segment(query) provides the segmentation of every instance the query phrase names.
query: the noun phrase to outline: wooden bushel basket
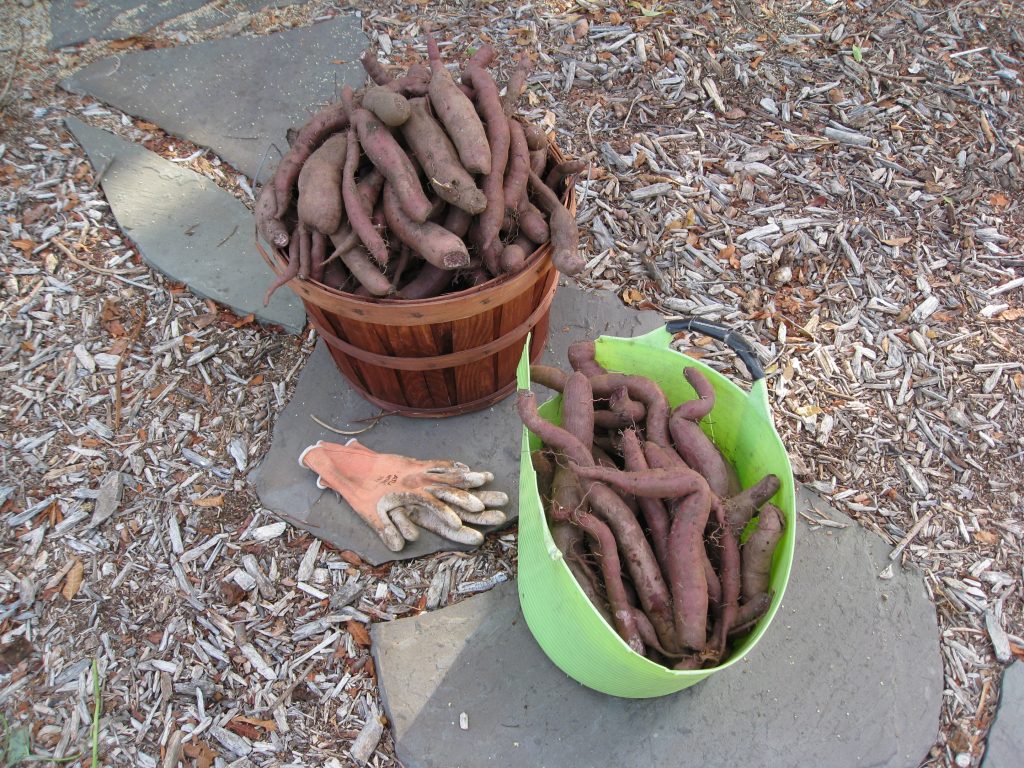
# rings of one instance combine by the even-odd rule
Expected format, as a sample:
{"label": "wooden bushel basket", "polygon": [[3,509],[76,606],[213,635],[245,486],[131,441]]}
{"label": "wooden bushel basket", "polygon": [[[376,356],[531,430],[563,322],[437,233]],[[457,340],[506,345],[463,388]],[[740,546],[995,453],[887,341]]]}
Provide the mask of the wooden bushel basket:
{"label": "wooden bushel basket", "polygon": [[[341,374],[368,400],[385,410],[411,417],[444,417],[480,410],[501,400],[516,389],[516,368],[528,334],[532,333],[530,359],[537,360],[547,339],[550,306],[558,285],[558,274],[551,261],[551,243],[544,243],[532,254],[522,272],[498,277],[482,285],[429,299],[413,300],[365,298],[342,292],[311,280],[292,279],[287,285],[301,298],[310,321],[326,343]],[[275,248],[268,252],[257,242],[257,249],[278,276],[287,266],[285,255]],[[563,196],[563,202],[574,216],[576,207],[574,186],[570,185]],[[561,162],[561,153],[554,147],[550,148],[553,161]]]}

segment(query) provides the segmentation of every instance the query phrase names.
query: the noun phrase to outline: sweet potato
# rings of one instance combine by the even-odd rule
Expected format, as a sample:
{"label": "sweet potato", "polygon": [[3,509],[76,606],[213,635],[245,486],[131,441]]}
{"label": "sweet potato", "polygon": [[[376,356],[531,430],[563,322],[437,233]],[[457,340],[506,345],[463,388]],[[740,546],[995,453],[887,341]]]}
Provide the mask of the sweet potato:
{"label": "sweet potato", "polygon": [[498,237],[505,211],[504,190],[505,169],[509,158],[510,132],[507,117],[504,112],[496,83],[487,71],[471,61],[465,69],[463,79],[468,78],[475,91],[474,102],[479,113],[483,118],[491,157],[490,168],[484,177],[482,187],[487,200],[486,208],[480,215],[481,250],[487,249]]}
{"label": "sweet potato", "polygon": [[[638,496],[637,501],[650,535],[651,544],[657,561],[664,571],[667,563],[670,523],[668,513],[661,500]],[[623,431],[622,442],[622,449],[625,468],[628,471],[646,471],[648,467],[639,438],[635,429],[630,428]]]}
{"label": "sweet potato", "polygon": [[447,211],[443,223],[444,228],[461,238],[465,238],[472,221],[472,215],[460,207],[453,205]]}
{"label": "sweet potato", "polygon": [[516,219],[519,214],[518,208],[521,200],[525,199],[529,177],[530,163],[529,150],[522,124],[510,116],[507,120],[509,129],[509,149],[503,184],[503,197],[505,205],[505,214],[507,218]]}
{"label": "sweet potato", "polygon": [[566,275],[574,275],[582,271],[586,263],[579,252],[579,233],[574,216],[568,211],[555,194],[542,180],[537,174],[531,171],[529,185],[533,192],[538,205],[549,217],[550,238],[552,249],[552,262],[559,271]]}
{"label": "sweet potato", "polygon": [[545,500],[549,499],[551,495],[552,485],[555,469],[554,464],[548,452],[541,449],[531,451],[531,463],[537,479],[538,490],[541,498]]}
{"label": "sweet potato", "polygon": [[452,269],[469,264],[469,254],[463,240],[439,225],[426,221],[418,223],[407,215],[401,203],[399,193],[388,181],[383,190],[384,210],[389,228],[400,240],[422,256],[428,262],[443,269]]}
{"label": "sweet potato", "polygon": [[315,114],[298,132],[293,143],[276,168],[272,183],[274,188],[277,207],[276,218],[283,219],[291,203],[292,193],[302,166],[315,149],[328,137],[348,127],[349,121],[348,112],[343,104],[332,104]]}
{"label": "sweet potato", "polygon": [[255,217],[257,229],[267,242],[279,248],[287,246],[289,242],[289,235],[287,227],[277,215],[277,205],[275,187],[271,184],[266,184],[261,190],[256,202],[255,211]]}
{"label": "sweet potato", "polygon": [[613,617],[609,611],[605,597],[602,595],[601,580],[593,571],[585,558],[584,532],[579,526],[571,522],[555,522],[550,525],[551,536],[555,544],[563,554],[563,559],[577,583],[588,599],[609,626],[615,626]]}
{"label": "sweet potato", "polygon": [[502,100],[502,105],[506,115],[514,114],[520,98],[526,86],[526,82],[533,64],[526,55],[521,55],[518,60],[516,66],[508,80]]}
{"label": "sweet potato", "polygon": [[563,391],[568,375],[560,369],[555,367],[542,364],[531,364],[530,369],[530,374],[531,382],[541,385],[559,392]]}
{"label": "sweet potato", "polygon": [[501,272],[513,274],[521,271],[525,266],[529,252],[516,242],[504,245],[499,260],[499,268]]}
{"label": "sweet potato", "polygon": [[[653,553],[636,519],[619,496],[604,484],[592,481],[583,481],[584,491],[593,511],[612,531],[625,559],[626,565],[644,610],[650,619],[663,646],[673,651],[675,645],[674,630],[670,596]],[[525,425],[538,436],[545,445],[562,453],[580,467],[593,467],[593,459],[589,449],[567,431],[543,419],[537,411],[535,397],[532,392],[522,390],[518,395],[517,410]]]}
{"label": "sweet potato", "polygon": [[613,391],[608,398],[609,410],[631,425],[638,424],[646,418],[646,409],[643,404],[631,398],[627,386],[621,386]]}
{"label": "sweet potato", "polygon": [[431,186],[442,199],[471,214],[481,213],[487,206],[487,197],[477,186],[471,175],[463,168],[456,149],[442,127],[429,113],[426,100],[421,98],[409,100],[410,118],[402,127],[402,134],[426,175]]}
{"label": "sweet potato", "polygon": [[403,125],[410,117],[410,106],[405,96],[386,86],[375,86],[366,90],[362,97],[362,106],[370,111],[387,126],[396,127]]}
{"label": "sweet potato", "polygon": [[300,223],[297,228],[296,236],[299,240],[299,268],[298,279],[305,280],[309,278],[310,274],[311,246],[311,234],[309,229],[305,225]]}
{"label": "sweet potato", "polygon": [[593,398],[590,382],[586,375],[575,371],[567,378],[563,394],[562,417],[562,428],[568,432],[584,446],[591,450],[594,437],[594,421]]}
{"label": "sweet potato", "polygon": [[534,151],[543,149],[546,152],[549,146],[549,142],[545,131],[540,126],[530,123],[523,123],[523,127],[529,150]]}
{"label": "sweet potato", "polygon": [[753,626],[767,611],[771,604],[771,594],[764,592],[756,595],[739,606],[732,626],[729,631],[729,636],[734,636],[750,630]]}
{"label": "sweet potato", "polygon": [[328,236],[322,232],[313,229],[311,235],[310,266],[310,279],[318,282],[322,282],[325,270],[328,242]]}
{"label": "sweet potato", "polygon": [[669,428],[675,448],[681,458],[691,467],[707,478],[713,492],[722,497],[727,497],[735,493],[739,487],[735,471],[719,450],[701,429],[697,423],[684,418],[680,418],[677,409],[669,419]]}
{"label": "sweet potato", "polygon": [[724,500],[723,504],[726,517],[735,534],[739,536],[758,509],[777,493],[781,485],[778,477],[773,474],[768,474],[752,486]]}
{"label": "sweet potato", "polygon": [[726,518],[724,505],[718,500],[712,500],[712,507],[716,522],[715,531],[720,551],[720,577],[722,596],[716,614],[716,621],[710,649],[718,660],[724,656],[729,632],[735,621],[741,589],[741,567],[739,546],[737,537]]}
{"label": "sweet potato", "polygon": [[379,61],[374,54],[367,49],[363,53],[360,58],[360,62],[371,80],[378,85],[385,85],[391,82],[395,79],[388,71],[382,62]]}
{"label": "sweet potato", "polygon": [[546,147],[541,150],[530,150],[530,165],[531,173],[536,175],[542,179],[545,174],[549,155],[549,151]]}
{"label": "sweet potato", "polygon": [[[349,225],[375,261],[382,266],[388,264],[389,256],[387,246],[371,219],[366,202],[360,193],[356,182],[355,175],[359,160],[359,145],[355,130],[350,127],[342,184],[342,189]],[[334,232],[336,228],[328,231]]]}
{"label": "sweet potato", "polygon": [[431,204],[420,185],[417,169],[385,125],[368,110],[354,106],[351,89],[346,85],[342,94],[343,102],[349,110],[352,125],[356,128],[363,151],[392,187],[406,215],[415,222],[424,222],[431,212]]}
{"label": "sweet potato", "polygon": [[[623,583],[622,572],[616,538],[609,524],[588,512],[579,512],[575,517],[575,521],[592,540],[604,578],[605,589],[612,611],[613,625],[619,635],[633,651],[643,654],[644,648],[636,622],[635,612],[631,610]],[[655,622],[651,620],[652,628]]]}
{"label": "sweet potato", "polygon": [[545,184],[557,193],[560,193],[564,182],[568,178],[576,175],[587,169],[589,164],[587,161],[578,159],[564,161],[553,167],[544,178]]}
{"label": "sweet potato", "polygon": [[430,298],[440,295],[447,289],[456,275],[452,270],[439,268],[428,262],[424,262],[417,275],[399,290],[399,298],[414,300]]}
{"label": "sweet potato", "polygon": [[394,287],[388,279],[371,260],[364,249],[357,246],[341,253],[340,258],[350,272],[362,287],[371,295],[380,297],[391,295],[395,291]]}
{"label": "sweet potato", "polygon": [[[491,65],[497,56],[496,50],[490,44],[483,44],[474,51],[466,63],[466,68],[474,67],[485,68]],[[463,78],[465,81],[465,74]]]}
{"label": "sweet potato", "polygon": [[292,237],[289,243],[288,262],[285,269],[271,284],[267,289],[264,296],[264,306],[268,305],[270,300],[277,289],[298,276],[300,264],[299,263],[299,237]]}
{"label": "sweet potato", "polygon": [[688,383],[694,388],[697,398],[685,401],[675,408],[675,413],[681,418],[696,422],[700,421],[708,415],[714,407],[716,399],[715,391],[712,385],[705,375],[697,367],[687,367],[684,371],[684,376]]}
{"label": "sweet potato", "polygon": [[[297,184],[299,194],[297,206],[299,221],[310,229],[329,234],[337,230],[341,223],[344,210],[342,195],[342,173],[346,162],[349,132],[339,132],[328,138],[308,158],[300,171]],[[356,152],[358,158],[358,146]]]}
{"label": "sweet potato", "polygon": [[751,600],[758,595],[767,592],[769,587],[772,556],[783,532],[783,517],[779,508],[772,504],[764,503],[760,510],[756,529],[752,532],[741,548],[742,569],[741,574],[741,593],[745,601]]}
{"label": "sweet potato", "polygon": [[639,497],[662,499],[668,499],[682,496],[700,491],[706,483],[703,477],[688,468],[682,467],[668,469],[658,468],[650,468],[640,471],[632,471],[593,466],[572,467],[582,479],[605,483],[625,493]]}
{"label": "sweet potato", "polygon": [[590,377],[595,397],[608,398],[619,388],[625,386],[631,398],[640,402],[645,406],[647,440],[664,447],[669,446],[668,417],[669,410],[667,400],[664,393],[654,381],[645,377],[618,373],[607,373]]}
{"label": "sweet potato", "polygon": [[570,344],[567,351],[567,358],[574,371],[583,372],[587,377],[607,374],[607,370],[596,362],[596,345],[594,341],[588,340],[578,340]]}
{"label": "sweet potato", "polygon": [[707,645],[708,586],[704,568],[704,532],[711,510],[710,492],[705,481],[701,478],[702,487],[673,503],[672,520],[669,536],[667,565],[666,569],[673,602],[673,610],[680,647],[700,651]]}
{"label": "sweet potato", "polygon": [[456,85],[441,56],[436,41],[428,35],[427,44],[432,74],[428,91],[430,102],[436,114],[455,146],[464,167],[472,174],[488,174],[491,168],[491,155],[485,130],[470,99]]}
{"label": "sweet potato", "polygon": [[531,202],[523,201],[518,208],[518,215],[516,216],[518,233],[527,237],[535,243],[547,243],[550,239],[550,229],[547,221],[542,213]]}

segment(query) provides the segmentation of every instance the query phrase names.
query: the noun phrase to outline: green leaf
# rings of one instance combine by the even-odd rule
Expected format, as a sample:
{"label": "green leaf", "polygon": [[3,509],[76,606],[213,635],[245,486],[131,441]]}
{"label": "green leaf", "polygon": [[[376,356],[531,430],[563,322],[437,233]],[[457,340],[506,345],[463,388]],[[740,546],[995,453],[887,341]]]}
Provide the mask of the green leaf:
{"label": "green leaf", "polygon": [[13,766],[31,757],[31,734],[29,729],[25,727],[19,727],[13,729],[8,732],[6,757],[7,764]]}
{"label": "green leaf", "polygon": [[853,58],[856,62],[860,63],[863,57],[862,53],[862,49],[857,45],[853,45],[852,52]]}

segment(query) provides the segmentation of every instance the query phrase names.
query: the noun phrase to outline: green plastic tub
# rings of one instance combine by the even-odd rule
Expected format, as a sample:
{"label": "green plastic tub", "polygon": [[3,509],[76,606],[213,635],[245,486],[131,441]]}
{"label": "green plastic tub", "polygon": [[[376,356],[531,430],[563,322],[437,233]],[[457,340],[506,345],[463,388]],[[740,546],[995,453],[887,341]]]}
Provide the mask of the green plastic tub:
{"label": "green plastic tub", "polygon": [[[524,428],[520,462],[518,590],[526,622],[541,648],[562,671],[585,686],[610,695],[628,698],[650,698],[678,692],[739,661],[762,637],[779,608],[790,574],[794,549],[795,505],[793,474],[787,453],[774,427],[768,404],[766,382],[751,349],[741,337],[700,321],[682,321],[637,338],[600,337],[596,343],[598,362],[608,370],[647,376],[660,384],[672,406],[696,396],[682,374],[686,367],[697,367],[709,378],[716,392],[716,406],[700,425],[733,464],[744,488],[771,472],[781,479],[781,489],[772,501],[783,511],[786,529],[774,556],[770,581],[774,594],[770,609],[723,663],[713,668],[674,672],[633,652],[596,611],[577,584],[552,539],[547,526],[529,453],[541,445],[537,437]],[[728,342],[744,360],[755,379],[749,393],[699,361],[670,349],[671,333],[684,327],[712,334]],[[545,402],[539,409],[546,420],[560,422],[561,395]],[[529,388],[529,359],[525,350],[518,369],[519,388]]]}

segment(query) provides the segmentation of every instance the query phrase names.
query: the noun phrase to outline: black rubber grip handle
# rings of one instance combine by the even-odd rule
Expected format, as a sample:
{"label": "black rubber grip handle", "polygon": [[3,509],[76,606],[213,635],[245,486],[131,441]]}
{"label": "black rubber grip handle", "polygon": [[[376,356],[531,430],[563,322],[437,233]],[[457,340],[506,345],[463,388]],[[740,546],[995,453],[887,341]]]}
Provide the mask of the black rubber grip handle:
{"label": "black rubber grip handle", "polygon": [[739,333],[714,322],[697,318],[683,318],[666,322],[666,330],[673,334],[683,331],[694,331],[722,341],[728,345],[745,364],[754,382],[765,377],[764,370],[751,344]]}

